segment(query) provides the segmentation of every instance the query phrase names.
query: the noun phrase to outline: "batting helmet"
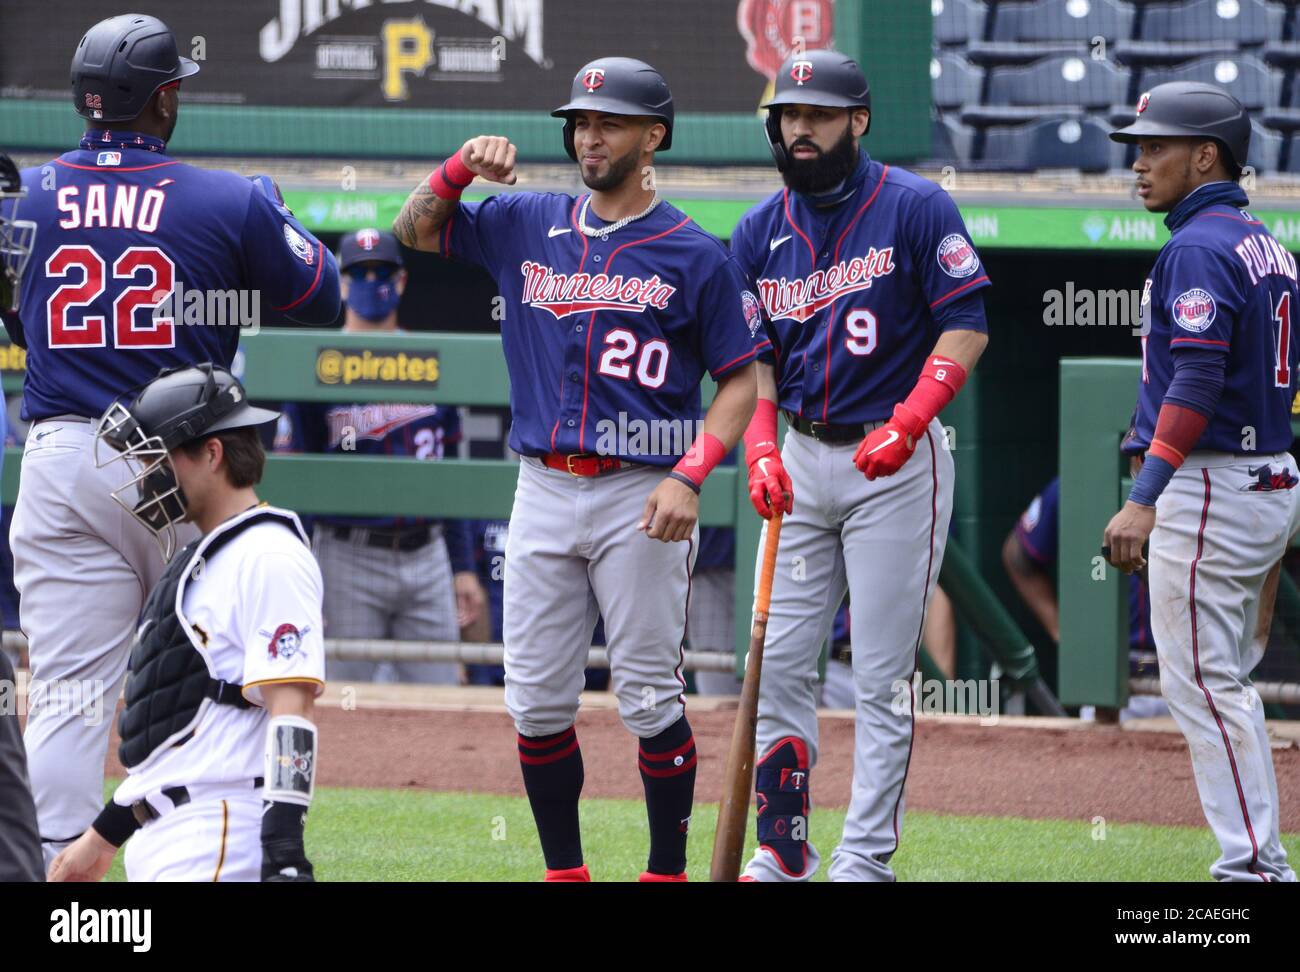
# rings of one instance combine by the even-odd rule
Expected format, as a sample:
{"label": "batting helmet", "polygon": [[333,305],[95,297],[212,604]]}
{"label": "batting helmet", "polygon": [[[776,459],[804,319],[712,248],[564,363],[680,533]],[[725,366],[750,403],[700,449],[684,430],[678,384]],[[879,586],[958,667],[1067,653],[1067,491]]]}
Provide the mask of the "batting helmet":
{"label": "batting helmet", "polygon": [[[165,560],[170,559],[176,544],[174,524],[186,518],[186,503],[168,452],[186,443],[221,431],[260,425],[278,419],[280,413],[250,405],[243,386],[227,369],[208,363],[164,369],[138,392],[129,405],[113,402],[98,422],[94,446],[95,464],[101,468],[118,459],[127,460],[134,476],[112,492],[112,497],[155,535]],[[101,459],[100,444],[104,443],[114,451]]]}
{"label": "batting helmet", "polygon": [[1116,142],[1133,143],[1148,137],[1173,136],[1213,139],[1225,149],[1234,165],[1241,166],[1246,163],[1251,135],[1251,124],[1246,109],[1232,94],[1214,85],[1198,82],[1172,82],[1159,85],[1140,96],[1136,109],[1138,115],[1132,124],[1109,134]]}
{"label": "batting helmet", "polygon": [[[8,209],[0,208],[0,310],[18,311],[21,280],[30,256],[36,233],[36,224],[32,221],[16,219],[19,201],[27,195],[16,166],[7,154],[0,153],[0,202],[9,201]],[[16,317],[10,324],[11,339],[21,347],[27,347]]]}
{"label": "batting helmet", "polygon": [[[793,54],[784,61],[777,72],[773,97],[759,107],[768,108],[765,128],[769,144],[779,170],[784,171],[790,160],[781,134],[780,110],[781,106],[799,104],[837,108],[871,108],[869,84],[858,64],[846,55],[825,49]],[[870,130],[870,118],[865,134]]]}
{"label": "batting helmet", "polygon": [[106,19],[91,27],[82,38],[72,60],[71,75],[74,103],[77,112],[88,119],[107,122],[129,121],[139,116],[154,93],[163,86],[197,73],[200,67],[192,60],[179,56],[174,36],[167,26],[155,16],[128,14]]}
{"label": "batting helmet", "polygon": [[665,124],[667,131],[658,151],[666,151],[671,147],[674,118],[673,98],[665,79],[655,68],[640,60],[623,57],[608,57],[592,61],[579,70],[572,83],[570,101],[551,112],[552,116],[565,118],[564,143],[567,154],[576,161],[577,155],[574,143],[574,112],[587,110],[620,115],[644,115],[658,118]]}

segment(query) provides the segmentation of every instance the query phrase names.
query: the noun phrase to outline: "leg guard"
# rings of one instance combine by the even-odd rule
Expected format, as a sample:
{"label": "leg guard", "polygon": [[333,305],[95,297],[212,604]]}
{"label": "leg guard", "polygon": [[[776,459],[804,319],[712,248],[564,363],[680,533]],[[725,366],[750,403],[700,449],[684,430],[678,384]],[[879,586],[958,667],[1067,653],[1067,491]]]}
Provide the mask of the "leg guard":
{"label": "leg guard", "polygon": [[809,761],[806,742],[796,737],[788,736],[777,741],[758,763],[756,769],[756,787],[758,807],[757,838],[761,849],[770,853],[782,871],[793,877],[802,876],[808,865]]}

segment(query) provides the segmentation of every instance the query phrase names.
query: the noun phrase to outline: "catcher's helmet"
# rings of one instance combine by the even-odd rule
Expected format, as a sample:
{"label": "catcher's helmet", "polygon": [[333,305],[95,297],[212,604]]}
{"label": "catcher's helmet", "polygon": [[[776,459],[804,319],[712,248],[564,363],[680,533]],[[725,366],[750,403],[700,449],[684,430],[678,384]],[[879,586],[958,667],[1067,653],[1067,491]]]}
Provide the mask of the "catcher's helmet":
{"label": "catcher's helmet", "polygon": [[[28,194],[15,165],[8,155],[0,153],[0,205],[0,225],[0,310],[18,311],[21,279],[31,254],[36,232],[36,224],[32,221],[17,220],[18,202]],[[26,346],[20,331],[9,336],[21,347]]]}
{"label": "catcher's helmet", "polygon": [[1130,125],[1109,134],[1116,142],[1135,143],[1141,138],[1171,136],[1214,139],[1226,150],[1232,163],[1239,167],[1246,164],[1251,134],[1251,124],[1246,109],[1232,94],[1214,85],[1198,82],[1172,82],[1159,85],[1140,96],[1136,109],[1138,115]]}
{"label": "catcher's helmet", "polygon": [[657,151],[666,151],[671,147],[674,118],[673,98],[665,80],[656,69],[640,60],[623,57],[607,57],[595,60],[582,67],[573,80],[569,102],[552,111],[552,116],[566,118],[563,134],[566,153],[576,161],[573,113],[586,110],[620,115],[651,116],[661,119],[668,129]]}
{"label": "catcher's helmet", "polygon": [[[227,369],[209,363],[165,369],[141,389],[128,406],[114,401],[98,422],[94,447],[96,466],[101,467],[123,458],[135,475],[112,493],[113,498],[155,534],[165,561],[175,551],[175,523],[185,520],[187,506],[168,453],[185,443],[224,430],[255,426],[278,419],[280,413],[249,405],[244,387]],[[101,458],[100,443],[110,446],[114,453]]]}
{"label": "catcher's helmet", "polygon": [[154,93],[162,86],[197,73],[200,67],[192,60],[179,56],[173,34],[161,20],[150,15],[128,14],[106,19],[91,27],[82,38],[74,54],[71,67],[71,83],[76,111],[88,119],[107,122],[129,121],[139,116]]}
{"label": "catcher's helmet", "polygon": [[[799,104],[838,108],[871,108],[869,84],[858,64],[848,56],[831,50],[822,49],[792,54],[783,62],[776,75],[773,97],[759,107],[769,109],[764,129],[779,171],[784,171],[789,161],[780,128],[780,106]],[[870,129],[870,119],[864,136]]]}

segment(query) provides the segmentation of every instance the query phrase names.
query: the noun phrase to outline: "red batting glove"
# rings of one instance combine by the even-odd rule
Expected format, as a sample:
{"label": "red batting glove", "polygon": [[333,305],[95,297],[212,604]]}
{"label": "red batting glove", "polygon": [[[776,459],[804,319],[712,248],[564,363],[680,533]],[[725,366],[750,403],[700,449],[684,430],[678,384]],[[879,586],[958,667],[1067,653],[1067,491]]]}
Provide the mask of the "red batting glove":
{"label": "red batting glove", "polygon": [[792,512],[792,482],[782,463],[780,455],[774,448],[772,453],[754,458],[749,464],[749,487],[751,502],[760,516],[767,519],[778,513]]}
{"label": "red batting glove", "polygon": [[895,408],[893,416],[884,426],[869,433],[860,445],[854,456],[854,464],[869,480],[892,475],[900,469],[912,455],[918,441],[928,425],[903,405],[899,404]]}
{"label": "red batting glove", "polygon": [[746,459],[749,472],[749,488],[752,505],[761,517],[769,519],[776,513],[792,512],[793,490],[791,480],[783,465],[777,445],[777,408],[773,401],[760,398],[744,436]]}

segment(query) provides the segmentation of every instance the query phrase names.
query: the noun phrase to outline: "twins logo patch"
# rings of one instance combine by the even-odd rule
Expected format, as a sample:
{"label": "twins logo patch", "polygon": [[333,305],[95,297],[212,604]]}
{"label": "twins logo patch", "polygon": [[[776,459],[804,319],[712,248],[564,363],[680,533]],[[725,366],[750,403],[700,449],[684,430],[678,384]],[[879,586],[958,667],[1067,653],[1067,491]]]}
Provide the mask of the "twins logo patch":
{"label": "twins logo patch", "polygon": [[1195,288],[1182,293],[1174,301],[1172,307],[1173,317],[1178,326],[1190,332],[1199,333],[1205,331],[1214,321],[1216,314],[1216,305],[1212,296],[1206,290]]}
{"label": "twins logo patch", "polygon": [[761,313],[758,299],[754,294],[746,290],[742,292],[742,310],[751,337],[756,336],[761,324]]}
{"label": "twins logo patch", "polygon": [[310,243],[288,223],[285,223],[283,230],[286,241],[293,254],[309,266],[314,265],[315,255],[314,249]]}
{"label": "twins logo patch", "polygon": [[[270,640],[268,644],[268,657],[272,660],[286,660],[305,653],[302,647],[302,636],[310,631],[310,627],[299,630],[294,624],[284,623],[278,626],[270,636]],[[259,634],[266,635],[266,631],[259,631]]]}
{"label": "twins logo patch", "polygon": [[979,259],[972,246],[964,236],[953,233],[944,238],[938,246],[937,260],[942,270],[948,275],[955,278],[963,278],[971,275],[979,269]]}
{"label": "twins logo patch", "polygon": [[119,166],[121,162],[121,153],[116,151],[104,151],[97,154],[97,166]]}

